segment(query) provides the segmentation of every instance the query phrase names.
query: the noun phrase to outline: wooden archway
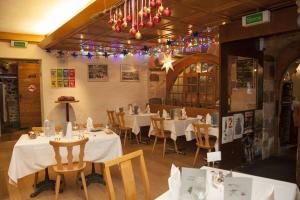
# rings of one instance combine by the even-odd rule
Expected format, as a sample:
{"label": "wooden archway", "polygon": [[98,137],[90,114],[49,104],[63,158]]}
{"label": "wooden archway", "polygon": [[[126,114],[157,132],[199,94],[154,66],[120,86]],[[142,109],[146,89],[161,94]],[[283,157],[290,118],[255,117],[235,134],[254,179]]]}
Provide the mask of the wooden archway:
{"label": "wooden archway", "polygon": [[178,76],[186,67],[199,62],[207,63],[216,65],[218,70],[219,68],[219,57],[216,56],[212,54],[205,54],[201,53],[199,54],[195,54],[188,56],[185,57],[179,60],[174,63],[173,64],[174,71],[169,71],[169,72],[166,77],[166,90],[169,91],[176,80]]}

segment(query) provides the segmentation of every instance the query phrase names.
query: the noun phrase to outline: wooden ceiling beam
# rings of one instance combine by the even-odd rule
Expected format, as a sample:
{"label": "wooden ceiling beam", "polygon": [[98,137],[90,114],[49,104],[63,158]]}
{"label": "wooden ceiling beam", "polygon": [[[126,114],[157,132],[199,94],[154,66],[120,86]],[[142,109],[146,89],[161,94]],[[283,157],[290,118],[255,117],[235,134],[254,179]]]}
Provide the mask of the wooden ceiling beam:
{"label": "wooden ceiling beam", "polygon": [[14,33],[4,32],[0,32],[0,40],[5,41],[18,40],[27,41],[31,43],[38,43],[42,41],[45,37],[44,35],[40,35],[24,34]]}
{"label": "wooden ceiling beam", "polygon": [[50,48],[57,44],[68,37],[84,27],[85,27],[91,23],[92,23],[94,17],[98,15],[102,12],[111,7],[112,7],[117,4],[122,0],[97,0],[94,2],[85,9],[75,16],[70,20],[54,32],[49,35],[40,43],[40,47],[46,49],[46,48]]}

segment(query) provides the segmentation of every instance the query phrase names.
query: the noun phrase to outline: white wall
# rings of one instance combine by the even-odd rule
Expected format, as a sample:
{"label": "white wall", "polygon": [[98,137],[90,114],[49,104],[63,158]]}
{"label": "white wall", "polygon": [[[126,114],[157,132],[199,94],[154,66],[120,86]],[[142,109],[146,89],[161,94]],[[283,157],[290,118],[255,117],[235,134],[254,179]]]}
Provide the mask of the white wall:
{"label": "white wall", "polygon": [[[108,109],[112,109],[118,106],[122,106],[126,107],[130,103],[136,103],[139,105],[144,106],[148,99],[148,91],[147,87],[148,83],[148,74],[147,61],[148,57],[140,56],[127,56],[123,58],[115,58],[111,56],[107,59],[103,57],[99,58],[94,58],[90,60],[84,57],[73,58],[71,56],[63,63],[52,54],[46,52],[34,44],[29,44],[26,49],[20,48],[12,48],[9,43],[4,42],[0,42],[0,58],[41,59],[41,91],[42,117],[54,120],[58,122],[65,120],[65,106],[54,103],[55,100],[60,96],[73,96],[81,102],[73,104],[70,110],[70,119],[80,122],[85,122],[88,116],[92,117],[96,123],[107,123],[106,110]],[[75,68],[76,74],[76,88],[51,88],[50,81],[50,69],[56,68],[56,67]],[[87,77],[87,64],[89,63],[108,64],[109,76],[109,82],[88,82]],[[140,82],[120,82],[120,63],[133,64],[139,65],[140,73]]]}

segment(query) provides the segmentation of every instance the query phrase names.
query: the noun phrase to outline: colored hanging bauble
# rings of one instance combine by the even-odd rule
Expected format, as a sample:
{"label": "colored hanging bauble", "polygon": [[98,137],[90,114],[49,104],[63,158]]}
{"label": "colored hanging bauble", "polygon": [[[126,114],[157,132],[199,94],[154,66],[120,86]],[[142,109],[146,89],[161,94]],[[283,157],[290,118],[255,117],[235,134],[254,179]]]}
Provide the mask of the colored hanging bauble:
{"label": "colored hanging bauble", "polygon": [[150,5],[150,6],[151,9],[155,9],[156,5],[155,1],[153,0],[151,0]]}
{"label": "colored hanging bauble", "polygon": [[135,37],[138,41],[139,40],[142,38],[142,35],[139,30],[135,35]]}
{"label": "colored hanging bauble", "polygon": [[162,12],[163,14],[164,8],[161,4],[158,9],[158,10],[161,14]]}
{"label": "colored hanging bauble", "polygon": [[164,9],[163,12],[163,16],[168,17],[171,15],[171,12],[168,7]]}
{"label": "colored hanging bauble", "polygon": [[89,58],[87,59],[91,59],[93,56],[89,51],[86,56]]}
{"label": "colored hanging bauble", "polygon": [[156,0],[156,6],[159,7],[162,3],[162,1],[160,0]]}
{"label": "colored hanging bauble", "polygon": [[157,14],[153,17],[153,22],[155,23],[159,23],[161,20],[160,16]]}

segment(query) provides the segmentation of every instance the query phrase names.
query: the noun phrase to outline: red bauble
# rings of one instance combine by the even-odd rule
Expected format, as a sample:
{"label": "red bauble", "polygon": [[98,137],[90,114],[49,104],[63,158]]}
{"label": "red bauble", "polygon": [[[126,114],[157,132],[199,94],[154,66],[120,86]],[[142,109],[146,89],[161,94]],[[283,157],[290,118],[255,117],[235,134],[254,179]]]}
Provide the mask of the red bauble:
{"label": "red bauble", "polygon": [[152,28],[154,25],[155,24],[151,21],[148,21],[147,23],[147,27]]}
{"label": "red bauble", "polygon": [[154,0],[151,0],[150,5],[151,9],[154,9],[156,6],[156,4]]}
{"label": "red bauble", "polygon": [[123,29],[127,28],[127,23],[128,22],[124,21],[121,26],[122,29],[123,27]]}
{"label": "red bauble", "polygon": [[137,31],[133,26],[130,30],[130,34],[134,36],[136,36],[134,35],[138,32]]}
{"label": "red bauble", "polygon": [[117,33],[121,32],[121,30],[119,26],[117,24],[115,27],[115,32],[117,32]]}
{"label": "red bauble", "polygon": [[132,22],[132,18],[129,14],[126,18],[127,23],[131,23]]}
{"label": "red bauble", "polygon": [[155,15],[153,18],[153,22],[155,23],[159,23],[161,21],[161,17],[160,19],[159,15]]}
{"label": "red bauble", "polygon": [[145,26],[143,22],[140,22],[139,24],[139,28],[141,28],[141,29],[145,27],[143,26]]}
{"label": "red bauble", "polygon": [[149,17],[149,16],[148,12],[143,12],[143,18],[146,19]]}
{"label": "red bauble", "polygon": [[156,0],[156,6],[159,7],[162,3],[162,1],[160,0]]}
{"label": "red bauble", "polygon": [[163,15],[167,17],[171,15],[171,12],[168,7],[163,10]]}
{"label": "red bauble", "polygon": [[123,23],[123,20],[122,19],[118,19],[117,22],[117,23],[120,27]]}

